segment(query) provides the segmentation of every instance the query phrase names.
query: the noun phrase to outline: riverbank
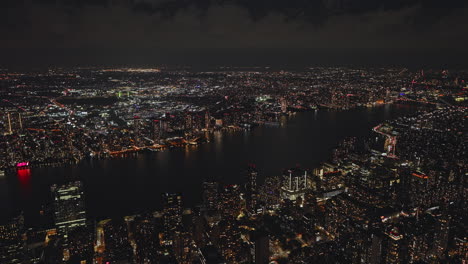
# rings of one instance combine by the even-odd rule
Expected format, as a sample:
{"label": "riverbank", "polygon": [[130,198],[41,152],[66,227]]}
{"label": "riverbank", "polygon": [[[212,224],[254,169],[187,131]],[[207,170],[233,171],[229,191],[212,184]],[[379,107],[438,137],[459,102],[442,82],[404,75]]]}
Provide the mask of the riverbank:
{"label": "riverbank", "polygon": [[159,208],[162,192],[178,192],[183,194],[184,206],[193,207],[201,201],[202,183],[206,178],[216,178],[225,184],[242,184],[244,180],[244,171],[247,164],[252,163],[256,164],[259,174],[260,183],[266,177],[280,174],[284,169],[298,165],[304,168],[314,168],[328,159],[339,142],[348,137],[368,137],[374,133],[371,129],[383,121],[414,112],[415,107],[403,105],[386,105],[378,107],[357,109],[345,111],[317,111],[298,113],[285,119],[286,126],[260,126],[250,130],[236,130],[216,131],[210,134],[208,144],[175,148],[170,151],[144,151],[127,155],[123,158],[108,158],[104,159],[86,158],[78,163],[54,167],[31,167],[29,178],[10,172],[0,184],[0,206],[5,212],[13,210],[23,210],[32,221],[40,219],[38,213],[50,198],[50,185],[76,180],[83,181],[86,195],[87,212],[91,218],[107,217],[132,214],[136,212]]}

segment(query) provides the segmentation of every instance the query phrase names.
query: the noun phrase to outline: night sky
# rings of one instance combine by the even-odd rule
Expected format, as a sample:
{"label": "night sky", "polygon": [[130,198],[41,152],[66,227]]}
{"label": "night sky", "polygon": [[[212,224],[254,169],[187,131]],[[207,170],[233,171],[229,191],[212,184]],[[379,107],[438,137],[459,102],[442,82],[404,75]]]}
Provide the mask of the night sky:
{"label": "night sky", "polygon": [[439,66],[459,66],[468,60],[468,0],[293,0],[2,0],[0,11],[0,30],[2,37],[0,44],[0,66],[23,66],[54,65],[58,66],[133,65],[183,64],[197,66],[223,65],[264,66],[370,65]]}

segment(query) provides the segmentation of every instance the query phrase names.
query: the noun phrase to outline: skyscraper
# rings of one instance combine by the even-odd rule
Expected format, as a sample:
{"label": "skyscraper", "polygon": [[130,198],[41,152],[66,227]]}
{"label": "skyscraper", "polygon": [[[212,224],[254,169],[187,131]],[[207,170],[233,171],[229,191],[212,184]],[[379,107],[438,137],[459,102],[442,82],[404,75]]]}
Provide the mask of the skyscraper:
{"label": "skyscraper", "polygon": [[304,200],[305,191],[309,189],[310,183],[308,172],[304,170],[297,168],[293,168],[295,169],[290,169],[285,171],[283,175],[283,180],[281,190],[281,195],[282,199],[288,199],[292,201],[296,201],[296,199],[300,198]]}
{"label": "skyscraper", "polygon": [[206,111],[205,114],[205,129],[209,130],[208,129],[210,128],[211,118],[211,117],[208,111]]}
{"label": "skyscraper", "polygon": [[168,245],[172,245],[175,239],[177,233],[180,232],[182,225],[182,198],[181,194],[175,193],[164,193],[162,198],[163,202],[164,228],[164,244]]}
{"label": "skyscraper", "polygon": [[23,129],[23,118],[20,112],[13,111],[9,111],[5,113],[4,128],[4,134],[10,134],[15,133]]}
{"label": "skyscraper", "polygon": [[67,235],[69,231],[81,226],[86,226],[86,216],[85,209],[84,196],[82,188],[82,183],[78,181],[59,186],[55,185],[51,186],[51,191],[54,197],[55,222],[59,235]]}
{"label": "skyscraper", "polygon": [[257,183],[257,173],[256,169],[254,165],[250,165],[247,171],[247,177],[245,186],[246,198],[246,206],[248,211],[252,213],[256,213],[258,196]]}
{"label": "skyscraper", "polygon": [[208,180],[203,183],[203,205],[207,211],[212,211],[217,209],[218,197],[218,184],[219,183],[214,180]]}
{"label": "skyscraper", "polygon": [[129,241],[128,236],[129,238],[128,225],[121,219],[107,219],[98,223],[97,229],[98,241],[97,239],[98,254],[97,259],[99,259],[98,263],[115,263],[121,261],[121,263],[131,263],[133,256],[133,250]]}
{"label": "skyscraper", "polygon": [[241,210],[241,191],[239,185],[226,185],[222,190],[219,201],[220,201],[219,205],[219,209],[223,217],[223,218],[227,218],[236,217],[238,216]]}
{"label": "skyscraper", "polygon": [[155,144],[158,144],[160,139],[161,139],[161,124],[160,120],[153,120],[153,124],[152,125],[153,127],[152,132],[152,136]]}
{"label": "skyscraper", "polygon": [[394,227],[389,231],[385,233],[386,235],[385,254],[384,263],[402,263],[406,254],[403,253],[403,246],[404,240],[402,235],[397,227]]}
{"label": "skyscraper", "polygon": [[193,118],[192,114],[188,113],[185,113],[185,121],[184,119],[185,123],[184,126],[186,130],[188,130],[192,129],[193,123]]}
{"label": "skyscraper", "polygon": [[287,100],[283,97],[281,98],[280,99],[281,111],[282,113],[286,113],[287,111],[288,105]]}

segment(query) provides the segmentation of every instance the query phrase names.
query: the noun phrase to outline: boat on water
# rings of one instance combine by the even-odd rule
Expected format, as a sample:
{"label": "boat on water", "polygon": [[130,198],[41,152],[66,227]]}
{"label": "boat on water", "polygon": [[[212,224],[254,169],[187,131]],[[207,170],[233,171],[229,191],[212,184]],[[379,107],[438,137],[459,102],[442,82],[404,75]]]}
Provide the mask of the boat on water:
{"label": "boat on water", "polygon": [[0,178],[5,176],[5,171],[4,170],[0,170]]}
{"label": "boat on water", "polygon": [[28,162],[20,162],[16,164],[17,169],[18,168],[22,168],[29,167],[30,163]]}

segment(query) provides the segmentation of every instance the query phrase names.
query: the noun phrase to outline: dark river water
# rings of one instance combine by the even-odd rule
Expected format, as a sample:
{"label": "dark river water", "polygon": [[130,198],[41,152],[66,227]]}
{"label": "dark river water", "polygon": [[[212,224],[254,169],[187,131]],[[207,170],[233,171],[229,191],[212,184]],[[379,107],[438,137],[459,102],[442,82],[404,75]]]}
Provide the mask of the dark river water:
{"label": "dark river water", "polygon": [[314,112],[299,113],[284,120],[281,127],[258,127],[249,131],[215,132],[210,143],[202,145],[151,153],[141,153],[122,158],[103,160],[86,160],[77,165],[51,168],[37,168],[9,173],[0,180],[0,207],[2,218],[6,218],[14,212],[23,210],[27,221],[31,224],[38,219],[42,204],[50,203],[50,185],[62,182],[81,179],[84,183],[88,216],[98,218],[131,214],[145,210],[155,210],[160,208],[160,198],[162,192],[179,192],[183,194],[184,206],[191,207],[201,202],[202,181],[208,177],[215,177],[226,183],[240,183],[244,181],[243,173],[248,163],[255,163],[259,172],[260,181],[267,176],[280,175],[283,169],[299,165],[304,168],[311,169],[330,158],[332,149],[343,139],[348,136],[365,137],[372,134],[371,128],[386,119],[397,117],[414,111],[415,107],[404,105],[387,105],[372,108],[351,110],[342,112],[321,110]]}

